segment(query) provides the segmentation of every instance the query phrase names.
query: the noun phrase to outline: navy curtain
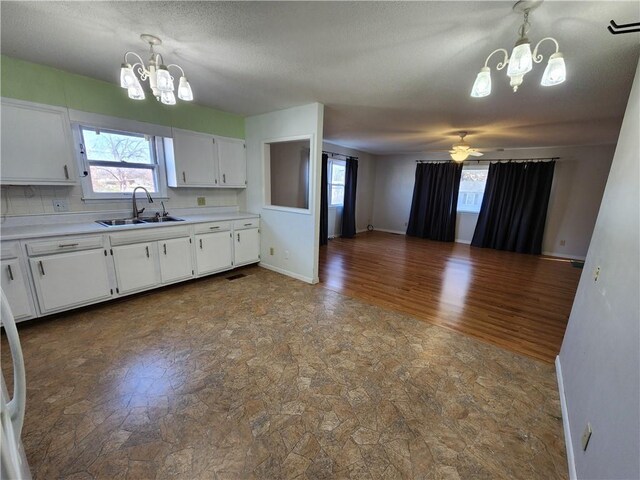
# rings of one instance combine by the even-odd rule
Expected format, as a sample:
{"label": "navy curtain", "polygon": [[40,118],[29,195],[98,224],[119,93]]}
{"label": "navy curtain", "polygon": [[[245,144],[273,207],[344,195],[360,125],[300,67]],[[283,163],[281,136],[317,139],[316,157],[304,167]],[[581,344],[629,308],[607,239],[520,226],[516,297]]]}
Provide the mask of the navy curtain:
{"label": "navy curtain", "polygon": [[407,231],[407,235],[420,237],[434,240],[451,242],[455,241],[455,233],[457,202],[462,169],[462,163],[443,163],[425,162],[417,164],[416,170],[412,204]]}
{"label": "navy curtain", "polygon": [[553,178],[555,162],[523,162],[495,163],[490,166],[482,204],[472,242],[473,246],[540,255],[548,204]]}
{"label": "navy curtain", "polygon": [[345,186],[342,219],[342,238],[353,238],[356,233],[356,197],[357,177],[358,163],[357,159],[351,158],[346,159],[345,182]]}
{"label": "navy curtain", "polygon": [[320,214],[320,233],[319,237],[320,245],[327,245],[328,241],[328,188],[327,175],[328,155],[323,152],[322,159],[320,197],[321,197]]}

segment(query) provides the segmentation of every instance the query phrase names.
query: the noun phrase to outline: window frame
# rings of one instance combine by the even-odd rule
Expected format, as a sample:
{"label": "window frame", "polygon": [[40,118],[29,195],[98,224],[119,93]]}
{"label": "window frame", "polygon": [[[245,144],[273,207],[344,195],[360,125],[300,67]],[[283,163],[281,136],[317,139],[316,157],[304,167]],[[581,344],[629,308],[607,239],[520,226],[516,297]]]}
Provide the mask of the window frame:
{"label": "window frame", "polygon": [[[473,214],[478,215],[482,205],[482,202],[486,188],[486,181],[485,184],[485,188],[480,192],[461,192],[460,188],[462,185],[462,180],[458,192],[458,201],[456,205],[456,213]],[[465,202],[462,206],[460,203],[462,193],[467,193],[466,201],[470,195],[480,195],[480,200],[478,210],[473,209],[468,207],[471,206]],[[488,171],[489,167],[489,164],[469,164],[465,163],[463,166],[463,171],[476,170]]]}
{"label": "window frame", "polygon": [[[346,160],[335,159],[333,158],[329,158],[327,164],[327,176],[328,198],[328,208],[342,208],[344,205],[344,189],[346,181],[345,177],[345,183],[339,184],[340,183],[333,184],[332,179],[333,165],[336,164],[341,165],[345,167],[345,176],[346,174]],[[341,186],[343,187],[343,196],[341,204],[336,204],[332,203],[332,191],[334,185]]]}
{"label": "window frame", "polygon": [[[139,168],[153,171],[155,178],[157,191],[150,192],[153,197],[159,199],[168,199],[163,137],[155,134],[130,128],[123,128],[117,125],[117,119],[113,119],[114,121],[103,127],[102,122],[78,121],[72,123],[72,133],[74,138],[77,163],[80,174],[80,181],[83,195],[82,200],[86,202],[125,201],[131,201],[132,192],[95,192],[92,185],[90,166],[127,166],[124,168]],[[98,130],[102,132],[138,136],[142,135],[148,137],[151,145],[151,154],[153,163],[121,163],[109,161],[91,160],[87,159],[82,128]]]}

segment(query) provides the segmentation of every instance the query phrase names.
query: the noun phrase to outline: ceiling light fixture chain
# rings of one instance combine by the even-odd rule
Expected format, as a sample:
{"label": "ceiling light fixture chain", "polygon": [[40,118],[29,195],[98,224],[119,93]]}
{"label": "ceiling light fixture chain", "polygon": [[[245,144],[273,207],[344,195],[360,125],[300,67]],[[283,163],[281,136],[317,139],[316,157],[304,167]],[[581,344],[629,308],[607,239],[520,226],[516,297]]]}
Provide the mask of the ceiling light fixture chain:
{"label": "ceiling light fixture chain", "polygon": [[491,71],[488,66],[488,62],[492,55],[498,52],[503,52],[505,56],[504,60],[497,65],[496,69],[501,70],[507,65],[507,75],[510,80],[510,85],[515,93],[523,82],[524,77],[532,68],[534,63],[541,63],[544,57],[537,52],[540,46],[546,39],[554,42],[556,47],[555,53],[550,56],[541,80],[541,86],[553,86],[564,82],[566,78],[566,68],[563,55],[559,50],[559,43],[554,37],[545,37],[537,43],[532,54],[531,45],[527,36],[530,28],[529,17],[530,11],[537,5],[526,7],[526,0],[521,0],[514,5],[514,11],[522,10],[524,17],[523,22],[518,31],[519,37],[515,44],[510,57],[505,49],[494,50],[487,58],[476,78],[471,93],[471,97],[485,97],[491,93]]}
{"label": "ceiling light fixture chain", "polygon": [[[146,97],[140,81],[149,81],[149,85],[155,98],[164,104],[171,105],[176,104],[174,78],[169,72],[169,67],[178,68],[181,74],[178,87],[178,98],[185,101],[193,101],[193,95],[190,85],[182,68],[176,64],[164,65],[164,60],[161,54],[155,52],[154,46],[163,44],[161,39],[150,34],[143,34],[139,37],[149,44],[150,58],[146,67],[142,58],[137,53],[129,51],[124,54],[124,62],[121,66],[120,81],[121,88],[127,88],[129,99],[142,100]],[[128,56],[134,56],[138,61],[132,64],[128,62]],[[133,73],[137,72],[140,79]]]}

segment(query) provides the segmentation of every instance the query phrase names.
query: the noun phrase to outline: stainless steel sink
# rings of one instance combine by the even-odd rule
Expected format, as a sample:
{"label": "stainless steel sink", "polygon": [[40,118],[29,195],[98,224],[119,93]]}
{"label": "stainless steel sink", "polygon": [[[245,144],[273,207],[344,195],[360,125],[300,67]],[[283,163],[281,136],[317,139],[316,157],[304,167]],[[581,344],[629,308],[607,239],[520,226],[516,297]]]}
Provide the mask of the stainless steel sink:
{"label": "stainless steel sink", "polygon": [[145,223],[143,220],[134,218],[127,218],[125,219],[117,219],[99,220],[95,222],[105,226],[115,226],[132,225]]}
{"label": "stainless steel sink", "polygon": [[146,223],[160,223],[169,222],[184,221],[184,219],[168,216],[160,217],[157,216],[153,217],[149,217],[139,219]]}

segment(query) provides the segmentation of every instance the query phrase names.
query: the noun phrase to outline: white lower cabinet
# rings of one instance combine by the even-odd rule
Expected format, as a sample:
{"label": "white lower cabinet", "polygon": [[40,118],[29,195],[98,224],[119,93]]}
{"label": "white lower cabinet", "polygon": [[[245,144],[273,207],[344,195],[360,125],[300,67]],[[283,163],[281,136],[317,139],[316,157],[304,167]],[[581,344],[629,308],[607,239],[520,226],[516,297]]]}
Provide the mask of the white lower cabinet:
{"label": "white lower cabinet", "polygon": [[198,275],[202,275],[230,269],[233,265],[232,244],[232,233],[229,231],[200,234],[195,236],[196,260]]}
{"label": "white lower cabinet", "polygon": [[107,259],[104,248],[41,256],[29,259],[30,266],[40,309],[42,313],[49,313],[103,300],[110,298],[112,294],[108,274]]}
{"label": "white lower cabinet", "polygon": [[234,232],[235,239],[234,250],[234,262],[235,266],[238,266],[259,261],[260,245],[259,228],[247,228],[249,229],[238,230]]}
{"label": "white lower cabinet", "polygon": [[156,242],[147,242],[113,247],[112,251],[119,294],[132,292],[153,287],[160,283],[160,277],[157,265],[157,247]]}
{"label": "white lower cabinet", "polygon": [[34,306],[27,279],[23,272],[18,258],[8,260],[4,260],[0,262],[1,285],[15,319],[17,321],[28,319],[35,316]]}
{"label": "white lower cabinet", "polygon": [[190,237],[185,237],[166,240],[158,242],[160,270],[162,283],[169,283],[189,279],[194,275],[192,263],[192,246]]}

